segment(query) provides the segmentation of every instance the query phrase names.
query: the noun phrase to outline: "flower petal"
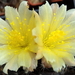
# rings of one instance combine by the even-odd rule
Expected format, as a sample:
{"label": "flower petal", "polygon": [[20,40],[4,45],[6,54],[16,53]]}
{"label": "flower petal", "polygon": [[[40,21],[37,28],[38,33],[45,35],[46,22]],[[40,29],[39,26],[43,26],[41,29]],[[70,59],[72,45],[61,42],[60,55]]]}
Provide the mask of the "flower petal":
{"label": "flower petal", "polygon": [[59,7],[60,6],[56,3],[52,3],[54,4],[51,4],[51,7],[53,11],[53,13],[56,13],[58,11]]}
{"label": "flower petal", "polygon": [[[6,19],[14,30],[16,30],[20,31],[21,22],[19,14],[17,11],[18,10],[14,8],[9,6],[6,6],[5,9],[5,13]],[[9,14],[10,14],[10,15],[9,16]]]}
{"label": "flower petal", "polygon": [[45,30],[48,31],[50,22],[51,22],[53,14],[52,11],[51,7],[47,1],[46,4],[43,5],[39,7],[39,15],[43,23],[42,24]]}
{"label": "flower petal", "polygon": [[29,67],[29,71],[34,71],[35,68],[36,70],[37,64],[37,60],[35,58],[35,54],[31,53],[30,52],[31,60],[31,66]]}
{"label": "flower petal", "polygon": [[[6,45],[0,45],[0,65],[2,65],[6,63],[12,58],[13,54],[10,50],[6,49]],[[10,55],[11,55],[11,56],[10,57]]]}
{"label": "flower petal", "polygon": [[63,24],[67,24],[73,21],[75,21],[74,18],[75,20],[75,9],[71,9],[66,12],[65,20],[64,18]]}
{"label": "flower petal", "polygon": [[12,29],[7,22],[3,20],[0,18],[0,44],[6,44],[6,40],[8,39],[6,39],[8,34],[9,34],[9,31],[12,30]]}
{"label": "flower petal", "polygon": [[17,61],[17,55],[15,55],[5,66],[3,70],[5,74],[6,73],[7,75],[7,70],[9,69],[15,71],[17,71],[19,67]]}
{"label": "flower petal", "polygon": [[32,10],[31,12],[28,8],[28,6],[26,1],[22,1],[20,5],[18,10],[20,15],[20,17],[23,23],[25,23],[27,26],[29,23],[29,21],[32,15]]}
{"label": "flower petal", "polygon": [[1,29],[7,32],[10,30],[12,30],[11,26],[5,21],[4,20],[0,18],[0,29]]}
{"label": "flower petal", "polygon": [[75,60],[73,55],[67,52],[65,52],[56,50],[54,51],[56,55],[57,55],[61,58],[63,59],[66,64],[66,65],[71,66],[75,66]]}
{"label": "flower petal", "polygon": [[42,46],[43,45],[42,41],[43,37],[42,39],[43,35],[42,32],[43,34],[42,30],[41,21],[39,16],[34,10],[35,17],[35,21],[36,25],[35,23],[36,27],[32,30],[32,35],[36,37],[34,40],[35,40],[35,42]]}
{"label": "flower petal", "polygon": [[60,26],[64,19],[66,14],[66,6],[65,5],[61,5],[61,6],[56,13],[54,13],[52,21],[50,26],[50,30],[51,32],[58,28]]}
{"label": "flower petal", "polygon": [[18,56],[18,61],[19,67],[22,66],[29,68],[31,64],[31,58],[28,51],[21,51],[19,55]]}
{"label": "flower petal", "polygon": [[56,61],[56,57],[54,53],[50,50],[48,48],[44,48],[42,52],[43,52],[43,55],[47,61],[52,62]]}
{"label": "flower petal", "polygon": [[36,56],[36,58],[37,60],[42,58],[43,56],[42,50],[38,50]]}
{"label": "flower petal", "polygon": [[[75,35],[74,31],[75,33],[75,21],[73,21],[69,23],[63,27],[62,27],[61,31],[62,30],[66,33],[66,37],[72,36]],[[73,36],[72,38],[74,38]]]}
{"label": "flower petal", "polygon": [[59,72],[60,72],[62,68],[65,68],[65,64],[63,60],[59,57],[56,57],[56,61],[55,61],[52,63],[51,64],[53,68],[54,71]]}

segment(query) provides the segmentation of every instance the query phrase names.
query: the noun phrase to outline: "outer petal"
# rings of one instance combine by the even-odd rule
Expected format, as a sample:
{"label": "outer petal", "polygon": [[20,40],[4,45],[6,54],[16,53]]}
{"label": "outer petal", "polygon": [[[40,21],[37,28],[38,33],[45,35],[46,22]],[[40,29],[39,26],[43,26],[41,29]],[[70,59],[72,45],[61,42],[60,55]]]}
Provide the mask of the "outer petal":
{"label": "outer petal", "polygon": [[[50,50],[48,50],[47,48],[42,51],[43,53],[43,55],[48,63],[53,67],[54,71],[58,72],[61,71],[62,68],[65,67],[65,64],[63,60],[61,59],[63,58],[58,57],[55,53]],[[59,62],[60,62],[60,63],[59,64]]]}
{"label": "outer petal", "polygon": [[[22,28],[21,26],[22,30],[21,30],[23,34],[23,35],[28,36],[24,39],[29,39],[26,41],[31,42],[32,39],[33,41],[32,30],[35,26],[34,15],[33,11],[29,10],[27,4],[27,3],[28,2],[24,1],[20,4],[19,8],[18,12],[19,10],[19,14],[22,22]],[[31,38],[30,39],[30,37],[31,37]]]}
{"label": "outer petal", "polygon": [[5,30],[3,31],[9,32],[9,30],[12,30],[11,26],[5,21],[0,18],[0,29]]}
{"label": "outer petal", "polygon": [[9,6],[6,6],[5,9],[5,14],[6,18],[11,26],[14,30],[18,30],[19,31],[20,30],[21,22],[20,17],[17,11],[18,10],[14,8]]}
{"label": "outer petal", "polygon": [[11,59],[14,54],[12,53],[13,52],[6,48],[8,46],[4,45],[0,45],[0,65],[2,65],[6,63]]}
{"label": "outer petal", "polygon": [[42,23],[38,14],[34,11],[35,17],[35,21],[36,25],[35,23],[36,27],[32,30],[32,35],[36,37],[34,40],[35,40],[35,42],[41,46],[44,44],[42,42],[43,36],[42,32],[43,34],[42,29],[41,23]]}
{"label": "outer petal", "polygon": [[57,45],[56,49],[59,51],[67,52],[75,56],[75,40],[71,40],[69,41],[67,42],[69,43],[65,43],[61,45]]}
{"label": "outer petal", "polygon": [[62,58],[67,65],[70,66],[75,66],[75,60],[73,55],[67,52],[59,51],[56,50],[54,51],[57,56],[58,54],[58,57]]}
{"label": "outer petal", "polygon": [[48,2],[46,2],[46,4],[41,6],[40,8],[39,6],[39,14],[42,21],[43,22],[42,25],[44,27],[45,31],[48,31],[50,22],[51,22],[53,14],[52,9]]}
{"label": "outer petal", "polygon": [[35,54],[34,54],[30,52],[31,62],[31,66],[29,67],[29,71],[34,71],[35,68],[36,70],[37,64],[37,60],[35,58]]}
{"label": "outer petal", "polygon": [[21,52],[18,56],[18,60],[19,68],[20,66],[24,66],[28,68],[29,68],[31,64],[31,58],[28,51],[21,51]]}
{"label": "outer petal", "polygon": [[[25,39],[29,39],[26,41],[30,42],[33,42],[34,37],[32,35],[32,30],[35,26],[34,15],[33,13],[31,17],[30,17],[28,21],[29,21],[27,26],[26,24],[23,29],[24,29],[24,34],[28,37]],[[31,38],[30,39],[30,37],[31,37]]]}
{"label": "outer petal", "polygon": [[75,20],[75,9],[70,9],[72,10],[68,10],[66,13],[65,20],[64,18],[63,24],[67,24],[73,21],[75,21],[74,18]]}
{"label": "outer petal", "polygon": [[73,21],[69,23],[63,27],[62,27],[61,31],[62,30],[66,33],[66,37],[70,37],[72,38],[69,39],[74,38],[75,38],[75,37],[72,37],[70,36],[75,36],[75,21]]}
{"label": "outer petal", "polygon": [[54,13],[52,21],[50,26],[50,30],[51,32],[58,28],[61,24],[62,23],[64,18],[66,14],[66,6],[65,5],[61,5],[61,6],[56,13]]}
{"label": "outer petal", "polygon": [[27,51],[23,51],[19,53],[21,54],[18,55],[18,63],[19,67],[22,66],[25,68],[26,68],[30,71],[33,71],[37,66],[37,60],[35,60],[35,54],[31,52]]}
{"label": "outer petal", "polygon": [[37,60],[42,58],[43,56],[43,54],[42,49],[37,51],[36,58]]}
{"label": "outer petal", "polygon": [[48,48],[44,48],[46,49],[43,49],[42,53],[43,51],[43,55],[47,61],[47,62],[50,61],[48,62],[52,62],[56,61],[56,57],[54,53],[50,50]]}
{"label": "outer petal", "polygon": [[52,63],[51,64],[53,68],[54,71],[59,72],[60,72],[62,68],[65,68],[65,64],[63,60],[59,57],[56,56],[56,61],[55,61]]}
{"label": "outer petal", "polygon": [[27,25],[29,24],[29,21],[32,15],[32,11],[29,10],[27,4],[27,2],[26,1],[22,1],[20,5],[18,10],[22,21],[24,23]]}
{"label": "outer petal", "polygon": [[6,44],[7,36],[8,35],[10,30],[12,30],[8,23],[0,18],[0,44]]}
{"label": "outer petal", "polygon": [[8,69],[15,71],[17,71],[19,67],[17,61],[17,55],[15,55],[5,66],[3,70],[6,74]]}
{"label": "outer petal", "polygon": [[51,7],[53,11],[53,13],[56,13],[58,11],[59,7],[60,6],[56,3],[52,3],[54,4],[51,4]]}

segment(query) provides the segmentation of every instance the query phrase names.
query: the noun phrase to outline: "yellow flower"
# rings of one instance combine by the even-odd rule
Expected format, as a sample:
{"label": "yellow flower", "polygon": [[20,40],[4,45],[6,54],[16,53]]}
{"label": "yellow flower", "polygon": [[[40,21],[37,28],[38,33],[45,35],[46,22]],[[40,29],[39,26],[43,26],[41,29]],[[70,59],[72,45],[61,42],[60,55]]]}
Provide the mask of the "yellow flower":
{"label": "yellow flower", "polygon": [[1,19],[0,20],[0,65],[5,64],[6,62],[6,64],[3,71],[4,71],[6,74],[8,69],[12,70],[17,71],[19,67],[23,66],[23,67],[28,69],[29,71],[33,71],[33,69],[35,69],[37,65],[37,61],[35,59],[36,45],[34,41],[33,42],[34,37],[32,35],[32,29],[33,29],[35,24],[34,23],[34,15],[33,11],[31,11],[29,10],[26,2],[24,0],[20,5],[18,10],[12,7],[8,6],[5,7],[5,9],[6,21],[5,21]]}
{"label": "yellow flower", "polygon": [[38,45],[38,51],[36,57],[36,59],[41,59],[42,57],[42,63],[44,67],[52,67],[54,71],[58,72],[61,71],[62,68],[65,68],[66,64],[68,66],[75,66],[75,58],[74,60],[75,52],[75,9],[73,9],[66,11],[66,7],[65,5],[61,5],[60,8],[58,4],[52,4],[51,7],[47,1],[46,4],[43,5],[39,7],[39,15],[35,12],[34,11],[35,15],[36,26],[33,30],[33,32],[32,30],[34,36],[36,36],[35,40],[34,38],[35,41]]}

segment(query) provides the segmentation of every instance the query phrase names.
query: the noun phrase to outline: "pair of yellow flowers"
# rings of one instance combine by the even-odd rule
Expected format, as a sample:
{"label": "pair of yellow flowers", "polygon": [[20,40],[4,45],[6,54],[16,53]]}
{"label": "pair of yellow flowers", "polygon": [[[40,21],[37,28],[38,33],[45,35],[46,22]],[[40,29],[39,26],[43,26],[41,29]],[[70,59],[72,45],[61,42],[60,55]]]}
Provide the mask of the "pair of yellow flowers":
{"label": "pair of yellow flowers", "polygon": [[54,71],[58,72],[62,70],[61,69],[66,67],[67,66],[75,66],[75,61],[74,57],[75,53],[75,9],[73,9],[66,11],[66,6],[64,5],[58,6],[60,5],[56,4],[49,5],[48,1],[47,3],[39,7],[39,13],[33,10],[29,10],[26,1],[22,1],[20,5],[18,9],[18,10],[12,7],[8,6],[5,7],[5,12],[6,20],[4,20],[0,19],[0,65],[5,64],[6,62],[6,64],[3,70],[6,74],[8,69],[12,70],[17,71],[19,67],[23,66],[24,69],[28,69],[28,71],[33,71],[37,66],[38,60],[41,59],[41,64],[45,67],[49,68],[52,67]]}

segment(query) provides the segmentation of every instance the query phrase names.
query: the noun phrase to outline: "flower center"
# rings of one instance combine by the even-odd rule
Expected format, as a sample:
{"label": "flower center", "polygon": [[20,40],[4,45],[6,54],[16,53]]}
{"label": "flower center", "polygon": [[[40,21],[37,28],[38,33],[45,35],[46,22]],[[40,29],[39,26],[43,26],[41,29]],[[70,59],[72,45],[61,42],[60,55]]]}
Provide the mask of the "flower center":
{"label": "flower center", "polygon": [[64,31],[58,30],[51,32],[50,35],[47,36],[44,40],[44,45],[47,47],[53,48],[58,44],[63,44],[65,42],[63,41],[62,41],[65,35],[66,35]]}
{"label": "flower center", "polygon": [[15,30],[13,30],[9,33],[11,34],[7,36],[9,37],[6,39],[8,39],[7,44],[12,46],[13,47],[24,47],[25,45],[25,37],[19,32]]}

